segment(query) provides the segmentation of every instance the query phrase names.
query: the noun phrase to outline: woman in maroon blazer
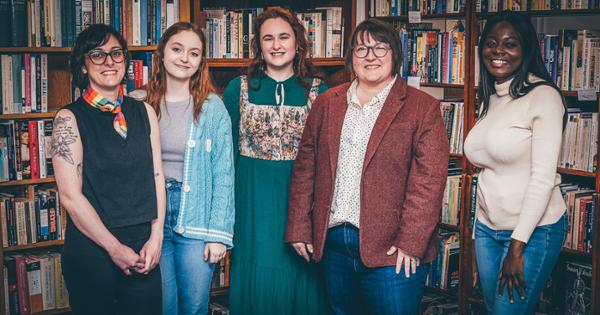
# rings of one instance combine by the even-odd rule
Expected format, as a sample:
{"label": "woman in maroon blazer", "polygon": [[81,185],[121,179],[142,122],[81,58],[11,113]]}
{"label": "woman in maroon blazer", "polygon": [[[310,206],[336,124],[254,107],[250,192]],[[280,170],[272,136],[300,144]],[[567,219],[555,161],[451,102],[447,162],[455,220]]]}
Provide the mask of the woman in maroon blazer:
{"label": "woman in maroon blazer", "polygon": [[336,314],[415,314],[418,310],[430,261],[435,258],[438,250],[437,225],[447,173],[448,151],[447,136],[440,112],[438,101],[425,93],[408,86],[400,76],[402,53],[397,33],[387,23],[375,20],[367,20],[358,25],[352,36],[351,45],[346,55],[346,64],[356,79],[330,90],[318,97],[308,118],[293,172],[286,237],[298,254],[308,260],[323,261],[328,297]]}

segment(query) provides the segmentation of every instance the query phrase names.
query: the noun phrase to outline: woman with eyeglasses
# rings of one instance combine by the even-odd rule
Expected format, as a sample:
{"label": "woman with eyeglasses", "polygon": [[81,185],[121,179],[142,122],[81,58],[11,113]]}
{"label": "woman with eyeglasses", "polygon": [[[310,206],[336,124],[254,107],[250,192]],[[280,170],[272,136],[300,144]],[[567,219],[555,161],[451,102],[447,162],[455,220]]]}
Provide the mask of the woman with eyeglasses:
{"label": "woman with eyeglasses", "polygon": [[52,158],[61,204],[69,212],[62,258],[62,270],[68,291],[73,314],[161,314],[161,277],[158,264],[161,253],[165,207],[165,193],[157,119],[154,110],[148,105],[124,96],[123,83],[129,58],[126,41],[115,29],[105,25],[92,25],[78,35],[70,60],[70,65],[73,82],[82,92],[82,96],[56,113],[52,138]]}
{"label": "woman with eyeglasses", "polygon": [[232,118],[234,143],[236,147],[236,205],[229,305],[232,314],[308,314],[315,315],[324,314],[326,306],[324,288],[314,263],[310,263],[295,255],[289,246],[284,243],[288,193],[292,168],[306,119],[316,95],[326,89],[325,83],[314,77],[314,70],[307,55],[308,47],[305,30],[294,14],[282,8],[268,8],[254,20],[254,39],[251,45],[255,56],[248,69],[248,74],[234,79],[228,85],[224,94],[224,102]]}
{"label": "woman with eyeglasses", "polygon": [[318,97],[308,118],[294,166],[290,191],[286,241],[292,244],[299,256],[323,262],[326,286],[330,302],[336,314],[417,314],[424,289],[426,276],[430,263],[438,254],[437,226],[446,179],[449,150],[446,131],[440,113],[438,101],[425,93],[408,86],[399,75],[402,58],[401,46],[396,32],[389,24],[371,18],[359,24],[353,33],[346,56],[346,65],[356,77],[353,81],[334,88]]}

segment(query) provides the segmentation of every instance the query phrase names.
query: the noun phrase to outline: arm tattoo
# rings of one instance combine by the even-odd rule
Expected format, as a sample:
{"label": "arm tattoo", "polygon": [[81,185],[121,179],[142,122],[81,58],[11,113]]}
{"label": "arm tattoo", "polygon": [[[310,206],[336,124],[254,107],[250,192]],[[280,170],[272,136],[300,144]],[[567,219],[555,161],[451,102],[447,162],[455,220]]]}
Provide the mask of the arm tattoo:
{"label": "arm tattoo", "polygon": [[54,121],[54,127],[52,137],[52,157],[56,156],[60,157],[64,160],[73,165],[75,165],[73,158],[73,154],[70,145],[76,142],[77,137],[74,132],[72,127],[69,122],[71,121],[71,117],[56,117]]}
{"label": "arm tattoo", "polygon": [[80,177],[82,177],[82,162],[81,162],[77,164],[77,175]]}

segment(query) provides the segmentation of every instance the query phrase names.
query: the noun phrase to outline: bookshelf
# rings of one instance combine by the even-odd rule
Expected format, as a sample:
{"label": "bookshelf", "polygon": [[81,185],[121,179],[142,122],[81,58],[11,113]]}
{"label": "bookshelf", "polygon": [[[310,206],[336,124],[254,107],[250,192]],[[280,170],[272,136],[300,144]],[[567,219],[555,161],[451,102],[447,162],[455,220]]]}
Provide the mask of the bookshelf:
{"label": "bookshelf", "polygon": [[[61,106],[70,103],[75,96],[70,83],[69,58],[72,48],[67,45],[54,45],[50,39],[42,38],[35,42],[35,32],[31,31],[27,36],[31,35],[30,46],[20,45],[14,48],[11,44],[0,46],[0,55],[45,55],[47,59],[47,111],[31,113],[10,113],[0,114],[0,123],[11,121],[24,121],[46,119],[52,119]],[[287,1],[253,1],[238,0],[227,2],[227,10],[240,10],[251,7],[282,6],[301,12],[319,7],[330,7],[334,6],[342,8],[343,39],[348,39],[355,25],[356,9],[356,1],[330,0],[320,0],[303,2]],[[116,24],[128,40],[128,47],[134,60],[141,56],[147,66],[152,52],[157,49],[157,35],[149,23],[147,30],[149,38],[146,45],[134,45],[135,37],[122,30],[136,31],[134,27],[127,23],[120,11],[118,11],[121,21],[112,10],[107,16],[106,10],[102,13],[96,13],[98,8],[109,5],[111,9],[116,5],[122,7],[126,5],[127,1],[88,0],[93,4],[90,23],[106,22],[108,16],[112,26]],[[243,73],[250,60],[249,58],[208,58],[209,66],[219,91],[223,89],[231,78]],[[177,12],[180,21],[189,21],[203,26],[202,12],[208,8],[223,7],[225,3],[215,0],[175,0],[169,2]],[[344,69],[344,61],[342,53],[339,57],[314,58],[313,63],[325,77],[327,83],[332,86],[348,80],[349,76]],[[30,244],[11,245],[0,250],[0,261],[7,255],[45,252],[52,249],[60,249],[65,241],[61,239]],[[0,193],[18,190],[33,191],[34,187],[56,187],[55,178],[48,178],[0,181]],[[227,301],[228,286],[211,289],[211,299]],[[74,34],[63,27],[63,42],[69,44],[75,39]],[[34,314],[58,314],[70,312],[70,308],[59,308]],[[0,303],[0,313],[4,313],[6,306],[4,297]],[[0,280],[0,293],[7,292],[4,283]],[[28,10],[16,20],[21,21],[23,17],[29,19]],[[155,3],[157,0],[141,0],[141,3]],[[33,1],[24,1],[27,6],[34,5]],[[146,11],[151,15],[153,11],[149,5]],[[230,264],[226,263],[221,268],[228,268]],[[7,38],[0,36],[0,43]],[[0,7],[0,13],[7,8]],[[62,36],[58,32],[52,36]],[[0,268],[0,276],[5,276]],[[67,20],[60,23],[68,25]],[[77,21],[73,21],[77,30]],[[0,221],[0,227],[6,223]],[[152,17],[147,17],[150,24]]]}

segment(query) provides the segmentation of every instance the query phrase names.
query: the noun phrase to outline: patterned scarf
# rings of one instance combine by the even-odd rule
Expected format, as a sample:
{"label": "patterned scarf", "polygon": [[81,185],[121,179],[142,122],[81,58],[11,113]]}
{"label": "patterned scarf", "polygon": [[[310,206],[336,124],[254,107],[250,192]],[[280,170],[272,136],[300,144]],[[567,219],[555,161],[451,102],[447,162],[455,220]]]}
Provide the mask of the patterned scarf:
{"label": "patterned scarf", "polygon": [[110,112],[116,115],[113,121],[113,126],[117,133],[126,141],[127,135],[127,126],[124,115],[122,112],[123,94],[124,96],[123,86],[119,86],[119,91],[117,100],[114,104],[106,99],[90,86],[84,91],[82,96],[85,101],[91,106],[100,110],[104,112]]}

